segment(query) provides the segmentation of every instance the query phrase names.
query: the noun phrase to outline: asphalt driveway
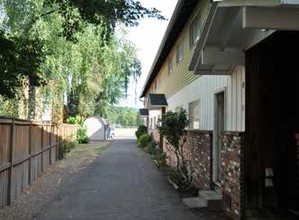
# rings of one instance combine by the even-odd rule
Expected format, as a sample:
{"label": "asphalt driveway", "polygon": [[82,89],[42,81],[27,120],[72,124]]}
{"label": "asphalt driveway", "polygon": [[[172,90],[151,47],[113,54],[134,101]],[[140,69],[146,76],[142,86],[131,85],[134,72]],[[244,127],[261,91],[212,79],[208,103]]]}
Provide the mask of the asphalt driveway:
{"label": "asphalt driveway", "polygon": [[132,138],[124,138],[114,140],[110,147],[82,172],[73,178],[70,184],[62,189],[57,197],[45,206],[43,210],[37,215],[36,219],[45,220],[63,220],[67,219],[90,220],[96,219],[111,220],[157,220],[161,219],[178,220],[207,219],[201,218],[182,203],[176,191],[166,182],[165,178],[153,163],[148,155],[135,147],[136,140]]}

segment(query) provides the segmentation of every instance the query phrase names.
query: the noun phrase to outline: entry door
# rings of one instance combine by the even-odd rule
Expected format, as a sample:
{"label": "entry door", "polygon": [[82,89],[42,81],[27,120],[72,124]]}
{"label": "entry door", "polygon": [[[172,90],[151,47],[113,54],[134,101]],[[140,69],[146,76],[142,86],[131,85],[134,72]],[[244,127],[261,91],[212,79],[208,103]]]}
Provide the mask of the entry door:
{"label": "entry door", "polygon": [[216,184],[216,185],[220,183],[221,177],[221,149],[222,141],[221,137],[223,130],[224,132],[224,127],[225,119],[224,121],[225,113],[225,93],[223,90],[222,92],[216,93],[215,96],[215,116],[213,138],[213,179]]}

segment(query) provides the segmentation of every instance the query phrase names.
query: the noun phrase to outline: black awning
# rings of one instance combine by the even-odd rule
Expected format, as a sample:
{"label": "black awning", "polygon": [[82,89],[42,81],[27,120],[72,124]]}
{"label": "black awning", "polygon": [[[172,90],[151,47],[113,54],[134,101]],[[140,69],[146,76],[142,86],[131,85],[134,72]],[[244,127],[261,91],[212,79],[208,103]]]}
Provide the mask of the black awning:
{"label": "black awning", "polygon": [[166,107],[168,104],[166,98],[164,94],[149,94],[149,106],[150,108],[161,107]]}
{"label": "black awning", "polygon": [[149,114],[149,113],[148,109],[142,108],[143,109],[139,109],[139,115],[142,116],[148,116]]}

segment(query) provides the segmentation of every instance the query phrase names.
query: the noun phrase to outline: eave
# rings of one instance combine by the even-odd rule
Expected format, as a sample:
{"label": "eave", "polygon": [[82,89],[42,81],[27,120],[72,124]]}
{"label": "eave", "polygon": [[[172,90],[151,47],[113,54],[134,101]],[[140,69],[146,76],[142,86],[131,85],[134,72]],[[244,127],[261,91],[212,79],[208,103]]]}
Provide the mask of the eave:
{"label": "eave", "polygon": [[168,26],[162,40],[151,68],[149,72],[143,88],[140,96],[141,98],[145,96],[153,81],[159,72],[168,55],[173,47],[176,41],[189,19],[196,6],[200,1],[196,0],[179,0],[177,4]]}
{"label": "eave", "polygon": [[190,64],[189,69],[200,75],[218,75],[229,74],[234,66],[245,65],[245,51],[256,44],[269,36],[278,30],[299,30],[299,5],[299,1],[292,1],[293,5],[290,5],[291,1],[280,1],[276,0],[262,1],[254,1],[229,0],[215,1],[211,3],[210,8],[200,40],[196,47]]}

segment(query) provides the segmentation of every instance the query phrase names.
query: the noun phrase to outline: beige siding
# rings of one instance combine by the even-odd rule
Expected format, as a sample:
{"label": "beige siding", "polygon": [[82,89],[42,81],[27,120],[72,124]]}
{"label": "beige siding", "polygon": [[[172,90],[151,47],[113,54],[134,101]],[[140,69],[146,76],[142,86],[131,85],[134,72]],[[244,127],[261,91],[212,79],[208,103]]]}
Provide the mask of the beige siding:
{"label": "beige siding", "polygon": [[[164,93],[166,96],[168,98],[172,96],[189,84],[199,78],[199,76],[193,74],[193,71],[189,71],[188,67],[192,57],[194,48],[190,48],[189,39],[189,29],[190,25],[195,17],[199,15],[200,19],[201,27],[203,27],[203,23],[206,16],[209,3],[209,0],[203,0],[198,6],[194,13],[190,17],[190,18],[185,27],[176,41],[173,47],[154,81],[149,89],[148,93],[154,92],[155,81],[160,79],[160,84],[155,92],[156,93]],[[182,40],[184,44],[184,57],[182,61],[178,63],[176,61],[176,54],[178,45]],[[173,72],[168,76],[168,60],[173,58]]]}
{"label": "beige siding", "polygon": [[228,81],[227,91],[226,98],[226,130],[231,131],[244,131],[245,129],[245,86],[244,88],[245,82],[245,71],[244,67],[240,66],[234,69]]}

